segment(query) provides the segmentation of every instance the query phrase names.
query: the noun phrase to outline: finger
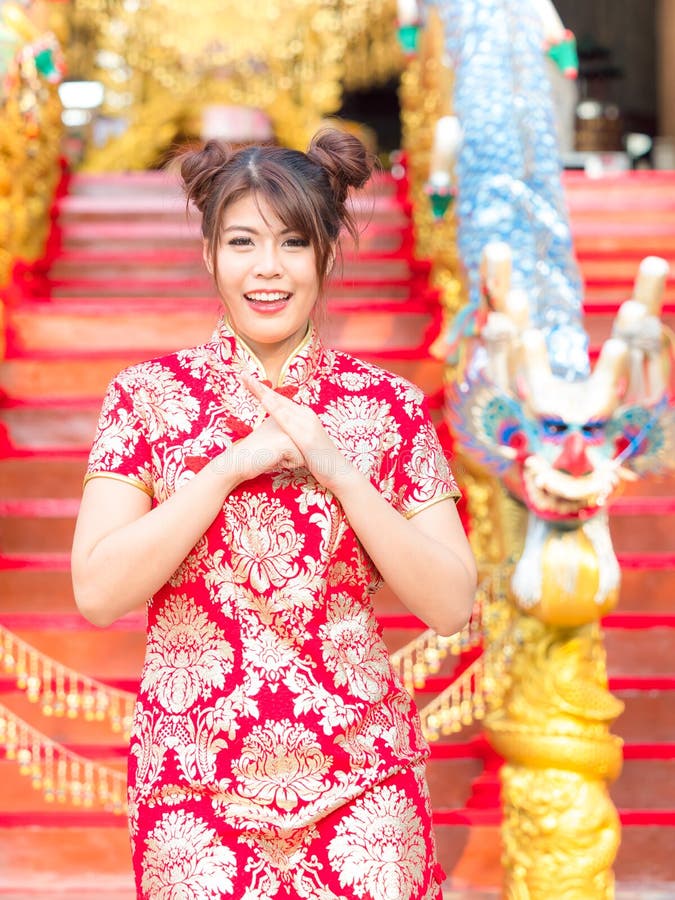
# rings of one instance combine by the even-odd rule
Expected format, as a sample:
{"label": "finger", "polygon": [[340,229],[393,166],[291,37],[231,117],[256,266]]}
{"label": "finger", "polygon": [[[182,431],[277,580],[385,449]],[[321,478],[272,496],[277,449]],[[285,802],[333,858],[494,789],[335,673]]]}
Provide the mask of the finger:
{"label": "finger", "polygon": [[259,380],[246,373],[241,373],[241,378],[244,385],[249,391],[251,393],[258,398],[262,397],[263,389],[268,386],[262,384]]}
{"label": "finger", "polygon": [[267,385],[247,374],[242,374],[242,380],[247,389],[261,402],[263,406],[267,409],[267,405],[279,396]]}
{"label": "finger", "polygon": [[273,420],[286,432],[292,427],[292,415],[298,409],[297,404],[287,398],[280,395],[259,381],[248,376],[243,376],[244,382],[249,390],[253,394]]}

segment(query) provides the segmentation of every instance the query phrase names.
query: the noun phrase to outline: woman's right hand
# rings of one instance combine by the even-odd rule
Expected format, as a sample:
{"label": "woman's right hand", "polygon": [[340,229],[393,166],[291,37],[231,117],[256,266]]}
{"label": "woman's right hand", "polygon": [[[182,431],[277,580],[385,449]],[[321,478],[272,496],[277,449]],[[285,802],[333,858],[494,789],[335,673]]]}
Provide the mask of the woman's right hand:
{"label": "woman's right hand", "polygon": [[296,445],[271,417],[267,417],[251,433],[231,447],[226,453],[231,454],[236,474],[242,482],[254,478],[263,473],[280,469],[295,469],[305,465],[304,457]]}

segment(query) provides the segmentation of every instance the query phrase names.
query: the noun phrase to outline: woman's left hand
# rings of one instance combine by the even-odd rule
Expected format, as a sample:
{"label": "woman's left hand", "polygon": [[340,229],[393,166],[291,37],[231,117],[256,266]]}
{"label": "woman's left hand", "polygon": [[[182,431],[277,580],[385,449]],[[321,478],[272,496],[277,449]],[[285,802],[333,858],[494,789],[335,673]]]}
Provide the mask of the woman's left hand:
{"label": "woman's left hand", "polygon": [[246,387],[259,401],[268,414],[296,445],[302,454],[307,468],[318,481],[334,493],[342,482],[355,472],[354,468],[345,458],[325,430],[319,418],[313,410],[299,404],[268,387],[255,378],[245,375],[243,379]]}

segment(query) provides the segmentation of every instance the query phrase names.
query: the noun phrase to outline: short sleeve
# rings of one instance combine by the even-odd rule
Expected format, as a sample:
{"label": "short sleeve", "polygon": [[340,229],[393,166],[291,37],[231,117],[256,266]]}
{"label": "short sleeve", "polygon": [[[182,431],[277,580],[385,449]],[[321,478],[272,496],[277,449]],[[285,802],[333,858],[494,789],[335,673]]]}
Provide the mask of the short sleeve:
{"label": "short sleeve", "polygon": [[398,440],[394,444],[390,452],[388,487],[387,493],[392,504],[408,519],[432,505],[446,499],[458,500],[461,495],[450,468],[435,428],[429,414],[424,396],[420,392],[416,402],[408,400],[397,409]]}
{"label": "short sleeve", "polygon": [[150,449],[145,422],[135,407],[133,396],[122,383],[122,379],[119,375],[109,385],[103,401],[93,445],[90,452],[84,483],[95,477],[111,477],[134,485],[153,497],[153,484]]}

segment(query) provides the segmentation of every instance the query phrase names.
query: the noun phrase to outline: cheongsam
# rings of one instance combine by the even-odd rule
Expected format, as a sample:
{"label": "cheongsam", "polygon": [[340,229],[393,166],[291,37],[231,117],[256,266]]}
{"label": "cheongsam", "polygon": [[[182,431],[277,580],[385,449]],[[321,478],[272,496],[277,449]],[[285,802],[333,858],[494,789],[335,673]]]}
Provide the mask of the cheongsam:
{"label": "cheongsam", "polygon": [[[371,603],[380,578],[331,492],[303,468],[268,472],[241,484],[227,496],[219,514],[174,574],[148,602],[147,647],[131,737],[128,778],[129,819],[138,896],[147,900],[269,900],[280,898],[365,898],[369,900],[437,900],[443,875],[436,860],[424,766],[428,751],[414,704],[393,671]],[[121,478],[149,494],[156,506],[191,479],[205,464],[251,432],[264,417],[262,407],[242,383],[241,372],[265,379],[264,368],[250,349],[221,318],[209,343],[127,368],[109,384],[86,476]],[[313,326],[283,366],[277,389],[314,410],[339,449],[405,517],[458,493],[419,389],[404,379],[324,346]]]}

